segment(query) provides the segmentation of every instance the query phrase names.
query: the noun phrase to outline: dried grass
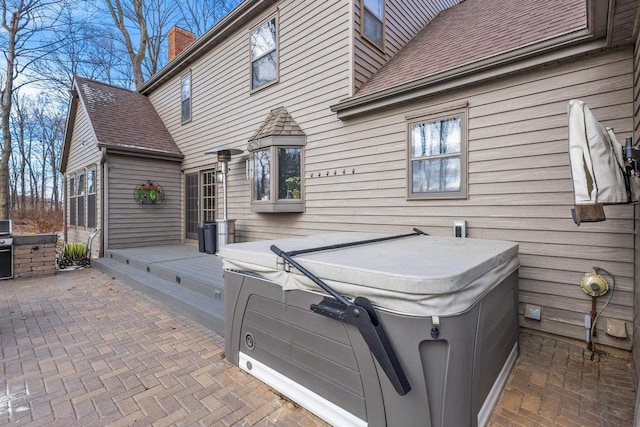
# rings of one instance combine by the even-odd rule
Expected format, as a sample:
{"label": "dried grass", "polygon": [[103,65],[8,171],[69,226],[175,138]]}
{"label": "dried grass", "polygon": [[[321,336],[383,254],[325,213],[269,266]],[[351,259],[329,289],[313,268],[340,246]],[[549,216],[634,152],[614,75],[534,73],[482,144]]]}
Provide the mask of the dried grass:
{"label": "dried grass", "polygon": [[63,229],[63,215],[62,211],[44,211],[33,208],[28,210],[22,215],[17,211],[12,211],[10,217],[13,223],[13,234],[29,234],[52,233],[60,233]]}

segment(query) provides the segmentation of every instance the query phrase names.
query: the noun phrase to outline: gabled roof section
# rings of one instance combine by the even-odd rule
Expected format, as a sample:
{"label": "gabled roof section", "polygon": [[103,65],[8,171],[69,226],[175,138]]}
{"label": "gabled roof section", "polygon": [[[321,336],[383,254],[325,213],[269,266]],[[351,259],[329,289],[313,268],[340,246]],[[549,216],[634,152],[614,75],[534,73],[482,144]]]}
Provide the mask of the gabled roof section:
{"label": "gabled roof section", "polygon": [[[508,64],[592,39],[597,35],[602,36],[602,28],[606,27],[608,2],[604,0],[466,0],[441,12],[432,20],[400,51],[386,64],[353,96],[331,107],[333,111],[338,111],[376,99],[414,90],[420,87]],[[601,18],[604,13],[604,26]],[[599,20],[595,23],[596,14]]]}
{"label": "gabled roof section", "polygon": [[302,130],[284,107],[279,107],[272,110],[271,111],[263,123],[247,142],[250,142],[269,137],[278,136],[306,136]]}
{"label": "gabled roof section", "polygon": [[142,151],[182,158],[182,154],[147,97],[139,93],[87,79],[76,77],[75,82],[75,87],[81,103],[85,108],[97,139],[98,145],[122,149],[128,151]]}

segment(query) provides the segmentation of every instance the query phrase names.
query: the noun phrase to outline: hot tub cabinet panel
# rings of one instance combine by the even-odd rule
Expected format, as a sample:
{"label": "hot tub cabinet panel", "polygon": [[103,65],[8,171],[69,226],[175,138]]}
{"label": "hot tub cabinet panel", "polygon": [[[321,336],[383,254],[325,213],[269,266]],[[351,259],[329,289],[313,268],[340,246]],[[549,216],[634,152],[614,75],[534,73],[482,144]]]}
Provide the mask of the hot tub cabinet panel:
{"label": "hot tub cabinet panel", "polygon": [[[479,426],[486,421],[517,355],[518,324],[517,307],[517,268],[488,289],[463,312],[437,317],[434,325],[434,316],[418,316],[381,308],[376,311],[411,386],[411,390],[404,396],[399,395],[378,363],[357,328],[313,312],[309,307],[322,301],[324,294],[318,291],[303,289],[283,290],[282,285],[255,272],[232,270],[225,271],[225,352],[230,361],[334,425],[387,426]],[[438,334],[432,335],[433,327],[438,327]]]}

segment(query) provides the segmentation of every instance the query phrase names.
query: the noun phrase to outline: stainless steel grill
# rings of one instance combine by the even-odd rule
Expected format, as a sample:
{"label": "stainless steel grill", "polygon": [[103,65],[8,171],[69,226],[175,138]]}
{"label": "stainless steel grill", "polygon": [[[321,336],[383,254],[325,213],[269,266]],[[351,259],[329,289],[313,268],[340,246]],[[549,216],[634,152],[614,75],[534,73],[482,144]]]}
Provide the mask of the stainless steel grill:
{"label": "stainless steel grill", "polygon": [[0,220],[0,280],[13,278],[13,249],[12,226],[11,220]]}

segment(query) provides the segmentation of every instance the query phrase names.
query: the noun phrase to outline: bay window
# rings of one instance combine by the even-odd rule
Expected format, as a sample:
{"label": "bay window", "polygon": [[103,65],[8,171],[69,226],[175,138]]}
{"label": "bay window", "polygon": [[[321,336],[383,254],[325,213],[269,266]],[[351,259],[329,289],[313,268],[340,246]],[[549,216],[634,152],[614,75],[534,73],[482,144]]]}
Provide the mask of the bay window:
{"label": "bay window", "polygon": [[266,141],[262,140],[260,144],[250,144],[249,148],[252,176],[251,209],[255,212],[304,212],[304,207],[302,185],[302,157],[304,137],[286,141],[280,141],[284,145],[275,145],[269,137]]}

